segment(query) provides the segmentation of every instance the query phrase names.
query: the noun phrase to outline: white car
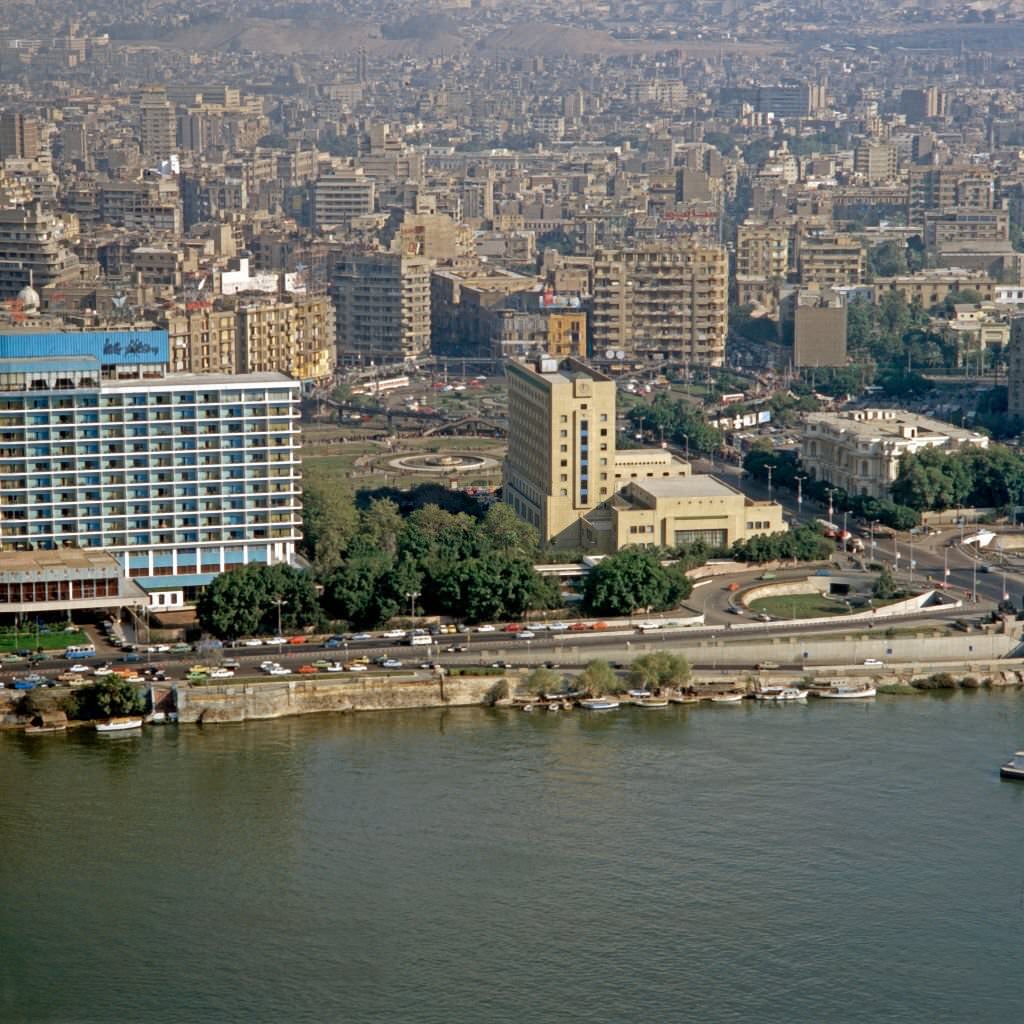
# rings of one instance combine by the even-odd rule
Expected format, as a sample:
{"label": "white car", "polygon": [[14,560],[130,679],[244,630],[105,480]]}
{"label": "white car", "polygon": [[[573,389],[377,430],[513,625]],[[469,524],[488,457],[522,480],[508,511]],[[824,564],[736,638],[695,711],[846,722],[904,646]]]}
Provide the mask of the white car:
{"label": "white car", "polygon": [[242,646],[247,647],[257,647],[263,645],[263,640],[258,638],[248,638],[241,642]]}
{"label": "white car", "polygon": [[406,634],[404,630],[394,629],[385,632],[381,634],[381,639],[403,639]]}
{"label": "white car", "polygon": [[402,662],[397,659],[388,658],[381,662],[381,667],[388,669],[397,669],[402,667]]}
{"label": "white car", "polygon": [[536,635],[533,631],[527,630],[522,630],[515,634],[519,639],[527,639],[525,640],[533,639]]}
{"label": "white car", "polygon": [[276,665],[266,670],[267,675],[277,676],[290,675],[291,673],[289,669],[279,665]]}
{"label": "white car", "polygon": [[495,632],[495,627],[489,624],[485,624],[476,627],[476,631],[479,633],[490,633]]}
{"label": "white car", "polygon": [[325,671],[331,673],[336,673],[344,671],[344,665],[339,662],[330,662],[325,667]]}
{"label": "white car", "polygon": [[884,662],[879,659],[870,658],[863,660],[863,665],[866,667],[884,667]]}
{"label": "white car", "polygon": [[74,673],[87,673],[92,671],[90,667],[86,665],[82,664],[76,664],[72,666],[66,671]]}
{"label": "white car", "polygon": [[346,666],[345,667],[347,671],[352,672],[363,672],[367,671],[367,666],[364,664],[356,662],[358,663],[352,663]]}
{"label": "white car", "polygon": [[265,641],[266,645],[282,645],[288,643],[288,639],[284,637],[279,636],[275,636]]}
{"label": "white car", "polygon": [[566,631],[568,628],[567,624],[563,622],[554,622],[547,625],[547,629],[552,632]]}
{"label": "white car", "polygon": [[638,624],[637,628],[641,630],[647,631],[660,629],[662,624],[659,622],[647,620],[649,621],[644,621]]}
{"label": "white car", "polygon": [[216,679],[229,678],[233,678],[235,674],[233,670],[225,668],[214,668],[209,674],[210,678]]}

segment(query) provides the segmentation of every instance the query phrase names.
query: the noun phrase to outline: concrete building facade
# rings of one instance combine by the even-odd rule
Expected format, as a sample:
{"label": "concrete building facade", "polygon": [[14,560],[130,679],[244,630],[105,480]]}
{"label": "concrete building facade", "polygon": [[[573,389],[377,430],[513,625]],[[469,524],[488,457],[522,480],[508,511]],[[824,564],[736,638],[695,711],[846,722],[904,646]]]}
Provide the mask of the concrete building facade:
{"label": "concrete building facade", "polygon": [[950,450],[971,446],[986,448],[989,442],[986,435],[903,410],[881,409],[865,409],[852,412],[808,414],[802,433],[801,460],[810,478],[829,482],[850,494],[884,498],[899,474],[899,463],[903,455],[934,447]]}

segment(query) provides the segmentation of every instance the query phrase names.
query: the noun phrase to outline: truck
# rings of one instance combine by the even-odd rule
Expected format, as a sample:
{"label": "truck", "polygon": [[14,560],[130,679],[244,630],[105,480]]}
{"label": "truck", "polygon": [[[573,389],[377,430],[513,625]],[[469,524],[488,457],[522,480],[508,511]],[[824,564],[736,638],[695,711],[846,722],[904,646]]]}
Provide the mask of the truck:
{"label": "truck", "polygon": [[407,637],[407,643],[411,646],[428,646],[433,642],[433,638],[428,633],[410,633]]}

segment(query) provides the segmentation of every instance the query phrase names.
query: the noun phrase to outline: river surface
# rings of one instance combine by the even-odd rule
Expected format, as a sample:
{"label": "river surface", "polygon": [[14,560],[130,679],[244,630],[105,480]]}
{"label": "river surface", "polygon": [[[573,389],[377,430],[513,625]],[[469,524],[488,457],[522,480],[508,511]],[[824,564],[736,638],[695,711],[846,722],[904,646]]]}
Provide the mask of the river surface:
{"label": "river surface", "polygon": [[1000,781],[996,766],[1024,743],[1024,697],[1014,693],[967,693],[786,706],[704,706],[589,714],[464,710],[322,716],[220,727],[156,727],[140,737],[0,735],[0,881],[0,1022],[444,1022],[755,1022],[759,1024],[1007,1022],[1024,1014],[1024,784]]}

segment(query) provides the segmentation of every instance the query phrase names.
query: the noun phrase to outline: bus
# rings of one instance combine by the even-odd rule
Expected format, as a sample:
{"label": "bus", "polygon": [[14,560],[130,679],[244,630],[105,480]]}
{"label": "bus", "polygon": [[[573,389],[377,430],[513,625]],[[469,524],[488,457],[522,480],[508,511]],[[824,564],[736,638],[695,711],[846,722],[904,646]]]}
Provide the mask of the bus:
{"label": "bus", "polygon": [[77,645],[67,647],[64,653],[64,657],[69,660],[75,660],[93,657],[97,654],[94,645]]}

